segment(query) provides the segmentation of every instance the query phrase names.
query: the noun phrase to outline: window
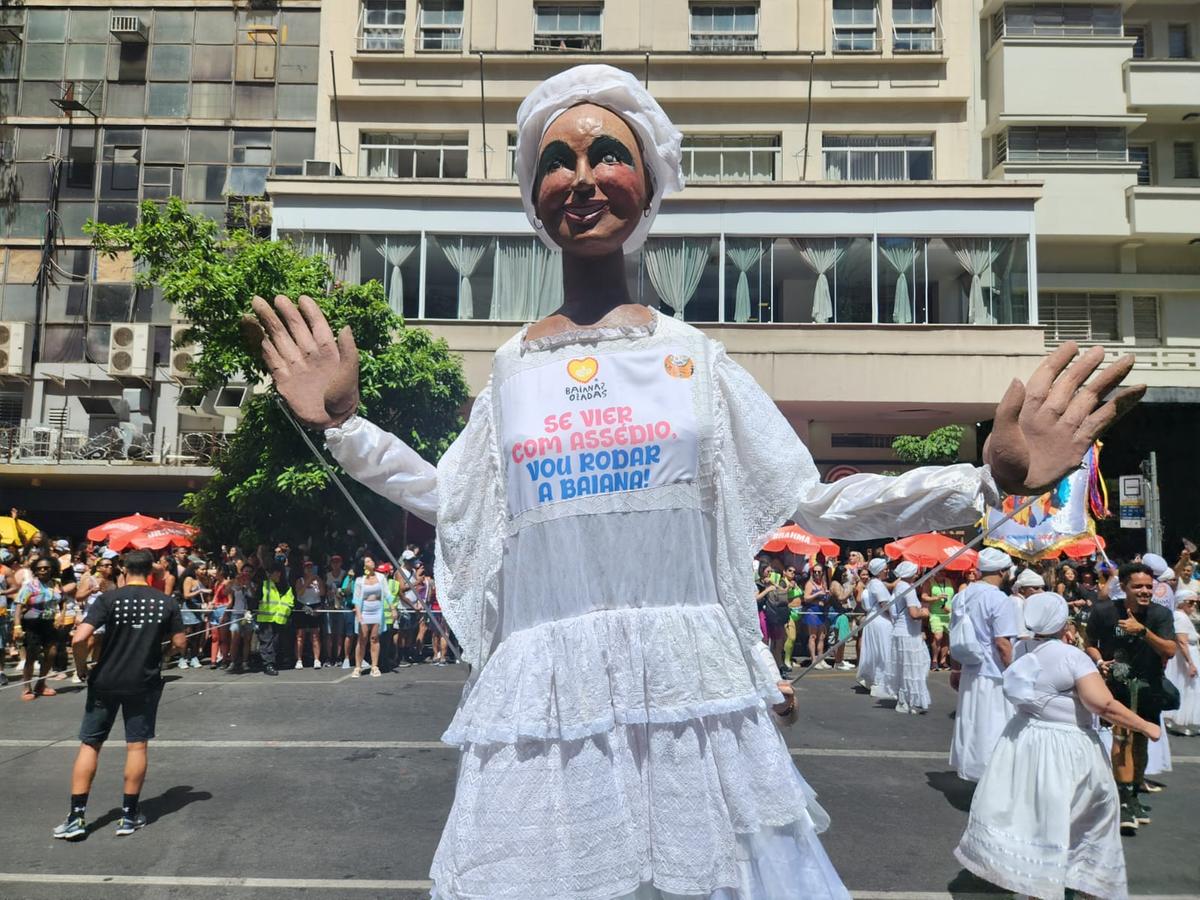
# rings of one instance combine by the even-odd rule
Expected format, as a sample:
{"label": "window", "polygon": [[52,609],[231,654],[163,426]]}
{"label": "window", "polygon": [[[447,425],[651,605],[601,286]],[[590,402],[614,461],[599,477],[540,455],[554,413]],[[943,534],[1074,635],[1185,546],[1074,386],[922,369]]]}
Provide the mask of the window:
{"label": "window", "polygon": [[1127,161],[1126,132],[1120,128],[1065,127],[1050,126],[1024,126],[1008,128],[1004,142],[997,141],[997,162],[1123,162]]}
{"label": "window", "polygon": [[749,4],[739,5],[720,5],[695,3],[690,6],[690,47],[691,51],[724,53],[753,52],[758,50],[758,6]]}
{"label": "window", "polygon": [[467,138],[465,134],[363,133],[360,140],[360,171],[372,177],[425,178],[441,179],[465,178],[467,173]]}
{"label": "window", "polygon": [[278,38],[278,31],[273,26],[253,26],[240,32],[236,56],[235,80],[239,81],[274,80],[275,76]]}
{"label": "window", "polygon": [[1152,185],[1151,154],[1151,145],[1128,145],[1128,158],[1129,162],[1138,164],[1137,185]]}
{"label": "window", "polygon": [[1137,344],[1158,344],[1161,338],[1159,320],[1159,307],[1158,296],[1133,296],[1132,301],[1133,323],[1133,336]]}
{"label": "window", "polygon": [[933,135],[827,135],[822,137],[823,165],[826,180],[835,181],[914,181],[933,180]]}
{"label": "window", "polygon": [[1193,142],[1174,142],[1174,175],[1176,179],[1193,179],[1198,178],[1196,146]]}
{"label": "window", "polygon": [[1009,5],[996,15],[993,21],[993,34],[996,39],[1007,36],[1068,37],[1122,36],[1123,30],[1121,8],[1116,5],[1085,5],[1048,3],[1044,4]]}
{"label": "window", "polygon": [[405,35],[406,0],[364,0],[360,23],[359,50],[376,52],[381,51],[400,52],[404,51]]}
{"label": "window", "polygon": [[922,53],[939,52],[942,48],[936,0],[893,0],[893,50],[898,53]]}
{"label": "window", "polygon": [[419,46],[420,50],[449,51],[460,51],[462,47],[463,0],[421,0]]}
{"label": "window", "polygon": [[894,442],[898,436],[889,434],[853,433],[831,433],[831,448],[885,449],[891,449]]}
{"label": "window", "polygon": [[1118,301],[1116,295],[1081,293],[1050,293],[1042,292],[1039,296],[1039,322],[1045,329],[1045,339],[1048,346],[1071,340],[1090,343],[1111,343],[1119,340],[1119,322]]}
{"label": "window", "polygon": [[1190,30],[1188,24],[1169,24],[1168,29],[1168,58],[1175,59],[1187,59],[1192,57],[1190,38]]}
{"label": "window", "polygon": [[776,135],[736,135],[710,136],[690,135],[683,138],[683,169],[688,180],[725,182],[774,181],[780,179],[780,138]]}
{"label": "window", "polygon": [[877,30],[877,21],[876,0],[833,0],[833,51],[838,52],[870,52],[879,49]]}
{"label": "window", "polygon": [[534,49],[550,51],[596,51],[601,49],[601,33],[602,7],[597,5],[579,5],[535,4]]}
{"label": "window", "polygon": [[1131,59],[1142,59],[1146,58],[1146,50],[1147,28],[1143,25],[1125,25],[1125,37],[1134,38],[1135,42],[1131,52]]}

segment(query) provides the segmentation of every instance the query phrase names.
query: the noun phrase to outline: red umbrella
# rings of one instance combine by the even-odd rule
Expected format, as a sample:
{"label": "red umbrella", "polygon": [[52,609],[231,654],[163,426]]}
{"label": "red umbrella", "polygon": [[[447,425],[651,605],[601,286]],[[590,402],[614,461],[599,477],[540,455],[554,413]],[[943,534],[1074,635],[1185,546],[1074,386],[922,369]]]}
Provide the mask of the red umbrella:
{"label": "red umbrella", "polygon": [[[901,558],[915,563],[922,568],[931,568],[944,562],[956,552],[963,549],[965,545],[950,537],[935,532],[915,535],[887,544],[884,549],[887,556],[893,559]],[[978,564],[978,554],[973,550],[968,550],[945,567],[949,570],[962,572],[970,570]]]}
{"label": "red umbrella", "polygon": [[87,533],[88,540],[95,542],[101,542],[118,535],[133,532],[152,525],[160,521],[156,518],[137,513],[124,517],[115,519],[90,529]]}
{"label": "red umbrella", "polygon": [[840,546],[829,538],[814,536],[798,526],[790,525],[776,530],[762,549],[774,554],[786,549],[797,555],[814,556],[822,552],[828,559],[840,555]]}
{"label": "red umbrella", "polygon": [[109,543],[110,550],[120,551],[131,548],[156,550],[171,546],[191,547],[199,533],[198,529],[186,524],[167,520],[154,520],[152,524],[135,531],[123,533],[110,538]]}
{"label": "red umbrella", "polygon": [[1092,535],[1068,545],[1062,549],[1062,553],[1072,559],[1083,559],[1103,551],[1106,547],[1106,541],[1102,536]]}

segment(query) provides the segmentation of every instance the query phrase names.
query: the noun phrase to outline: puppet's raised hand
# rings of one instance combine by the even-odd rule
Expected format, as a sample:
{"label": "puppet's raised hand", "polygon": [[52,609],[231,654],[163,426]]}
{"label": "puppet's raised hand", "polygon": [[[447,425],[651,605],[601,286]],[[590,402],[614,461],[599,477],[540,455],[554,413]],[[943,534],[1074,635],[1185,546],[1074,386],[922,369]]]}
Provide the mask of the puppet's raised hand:
{"label": "puppet's raised hand", "polygon": [[309,296],[301,295],[298,308],[287,296],[275,296],[275,310],[261,297],[254,297],[252,303],[255,316],[247,316],[242,319],[243,334],[247,342],[261,347],[263,359],[280,393],[296,416],[314,430],[338,426],[355,413],[359,402],[359,357],[350,328],[345,326],[335,338],[321,310]]}
{"label": "puppet's raised hand", "polygon": [[1079,465],[1089,446],[1105,429],[1136,404],[1146,390],[1145,384],[1128,388],[1106,402],[1101,402],[1129,374],[1135,360],[1131,354],[1120,358],[1089,382],[1084,384],[1104,359],[1104,349],[1093,346],[1077,359],[1078,346],[1069,341],[1046,356],[1026,385],[1015,379],[996,408],[994,428],[985,445],[983,455],[999,487],[1007,493],[1033,495],[1044,492]]}

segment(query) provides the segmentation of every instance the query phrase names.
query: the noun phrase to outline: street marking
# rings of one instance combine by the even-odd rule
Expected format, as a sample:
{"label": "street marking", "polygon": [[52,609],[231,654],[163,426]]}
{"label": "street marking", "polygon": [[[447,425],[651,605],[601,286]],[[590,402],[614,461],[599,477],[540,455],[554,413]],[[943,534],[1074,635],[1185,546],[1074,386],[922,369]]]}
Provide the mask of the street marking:
{"label": "street marking", "polygon": [[[432,887],[431,880],[323,879],[297,879],[227,876],[155,876],[36,873],[0,873],[0,883],[33,884],[156,886],[171,887],[221,887],[266,889],[351,891],[360,890],[385,891],[429,891]],[[850,891],[854,900],[996,900],[996,893],[951,893],[943,891],[922,892],[910,891]],[[1131,894],[1131,900],[1194,900],[1194,895],[1151,895]]]}
{"label": "street marking", "polygon": [[[369,740],[349,741],[327,740],[181,740],[153,739],[152,747],[170,749],[276,749],[280,748],[309,749],[428,750],[459,750],[455,747],[438,741],[395,741]],[[837,758],[947,760],[948,751],[834,748],[789,748],[790,755],[797,757],[830,757]],[[22,748],[64,746],[74,746],[78,743],[75,738],[58,740],[14,739],[0,739],[0,747]],[[1200,756],[1173,756],[1171,762],[1181,764],[1200,764]]]}

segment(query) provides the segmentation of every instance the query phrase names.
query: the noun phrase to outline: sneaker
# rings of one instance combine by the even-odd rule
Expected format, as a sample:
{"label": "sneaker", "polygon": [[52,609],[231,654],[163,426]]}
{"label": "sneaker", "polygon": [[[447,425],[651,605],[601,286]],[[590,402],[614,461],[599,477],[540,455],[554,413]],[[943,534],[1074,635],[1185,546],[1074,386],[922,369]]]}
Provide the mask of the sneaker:
{"label": "sneaker", "polygon": [[194,656],[189,662],[189,666],[192,668],[200,668],[201,666],[200,660]]}
{"label": "sneaker", "polygon": [[365,660],[360,664],[360,669],[365,670],[370,669],[370,663]]}
{"label": "sneaker", "polygon": [[314,659],[313,666],[314,669],[318,669],[322,668],[321,660],[317,659]]}
{"label": "sneaker", "polygon": [[356,667],[352,673],[351,672],[351,677],[356,678],[361,677],[362,670]]}
{"label": "sneaker", "polygon": [[137,830],[143,828],[148,823],[145,815],[139,812],[131,818],[123,816],[119,821],[115,833],[116,836],[123,836],[132,834]]}
{"label": "sneaker", "polygon": [[341,665],[342,670],[349,669],[353,667],[349,659],[344,659]]}
{"label": "sneaker", "polygon": [[402,668],[411,667],[412,663],[408,661],[402,660],[396,663],[394,667],[395,669]]}
{"label": "sneaker", "polygon": [[81,679],[77,672],[71,676],[71,683],[75,685],[84,684],[83,679]]}
{"label": "sneaker", "polygon": [[1166,786],[1161,783],[1145,779],[1142,784],[1138,787],[1139,792],[1148,793],[1158,793],[1163,791]]}
{"label": "sneaker", "polygon": [[1150,808],[1141,803],[1139,799],[1135,795],[1132,802],[1132,811],[1139,826],[1151,824]]}
{"label": "sneaker", "polygon": [[819,670],[827,670],[833,668],[826,660],[822,660],[820,663],[816,664],[815,668]]}
{"label": "sneaker", "polygon": [[76,815],[72,814],[67,817],[63,823],[53,829],[53,837],[57,839],[72,840],[78,840],[84,837],[87,832],[85,818],[81,815]]}
{"label": "sneaker", "polygon": [[846,661],[837,664],[836,668],[843,671],[848,671],[854,669],[855,667],[853,664]]}
{"label": "sneaker", "polygon": [[301,660],[297,660],[293,668],[298,670],[304,668],[303,664]]}
{"label": "sneaker", "polygon": [[178,662],[178,669],[188,669],[188,663],[186,658],[181,657]]}

